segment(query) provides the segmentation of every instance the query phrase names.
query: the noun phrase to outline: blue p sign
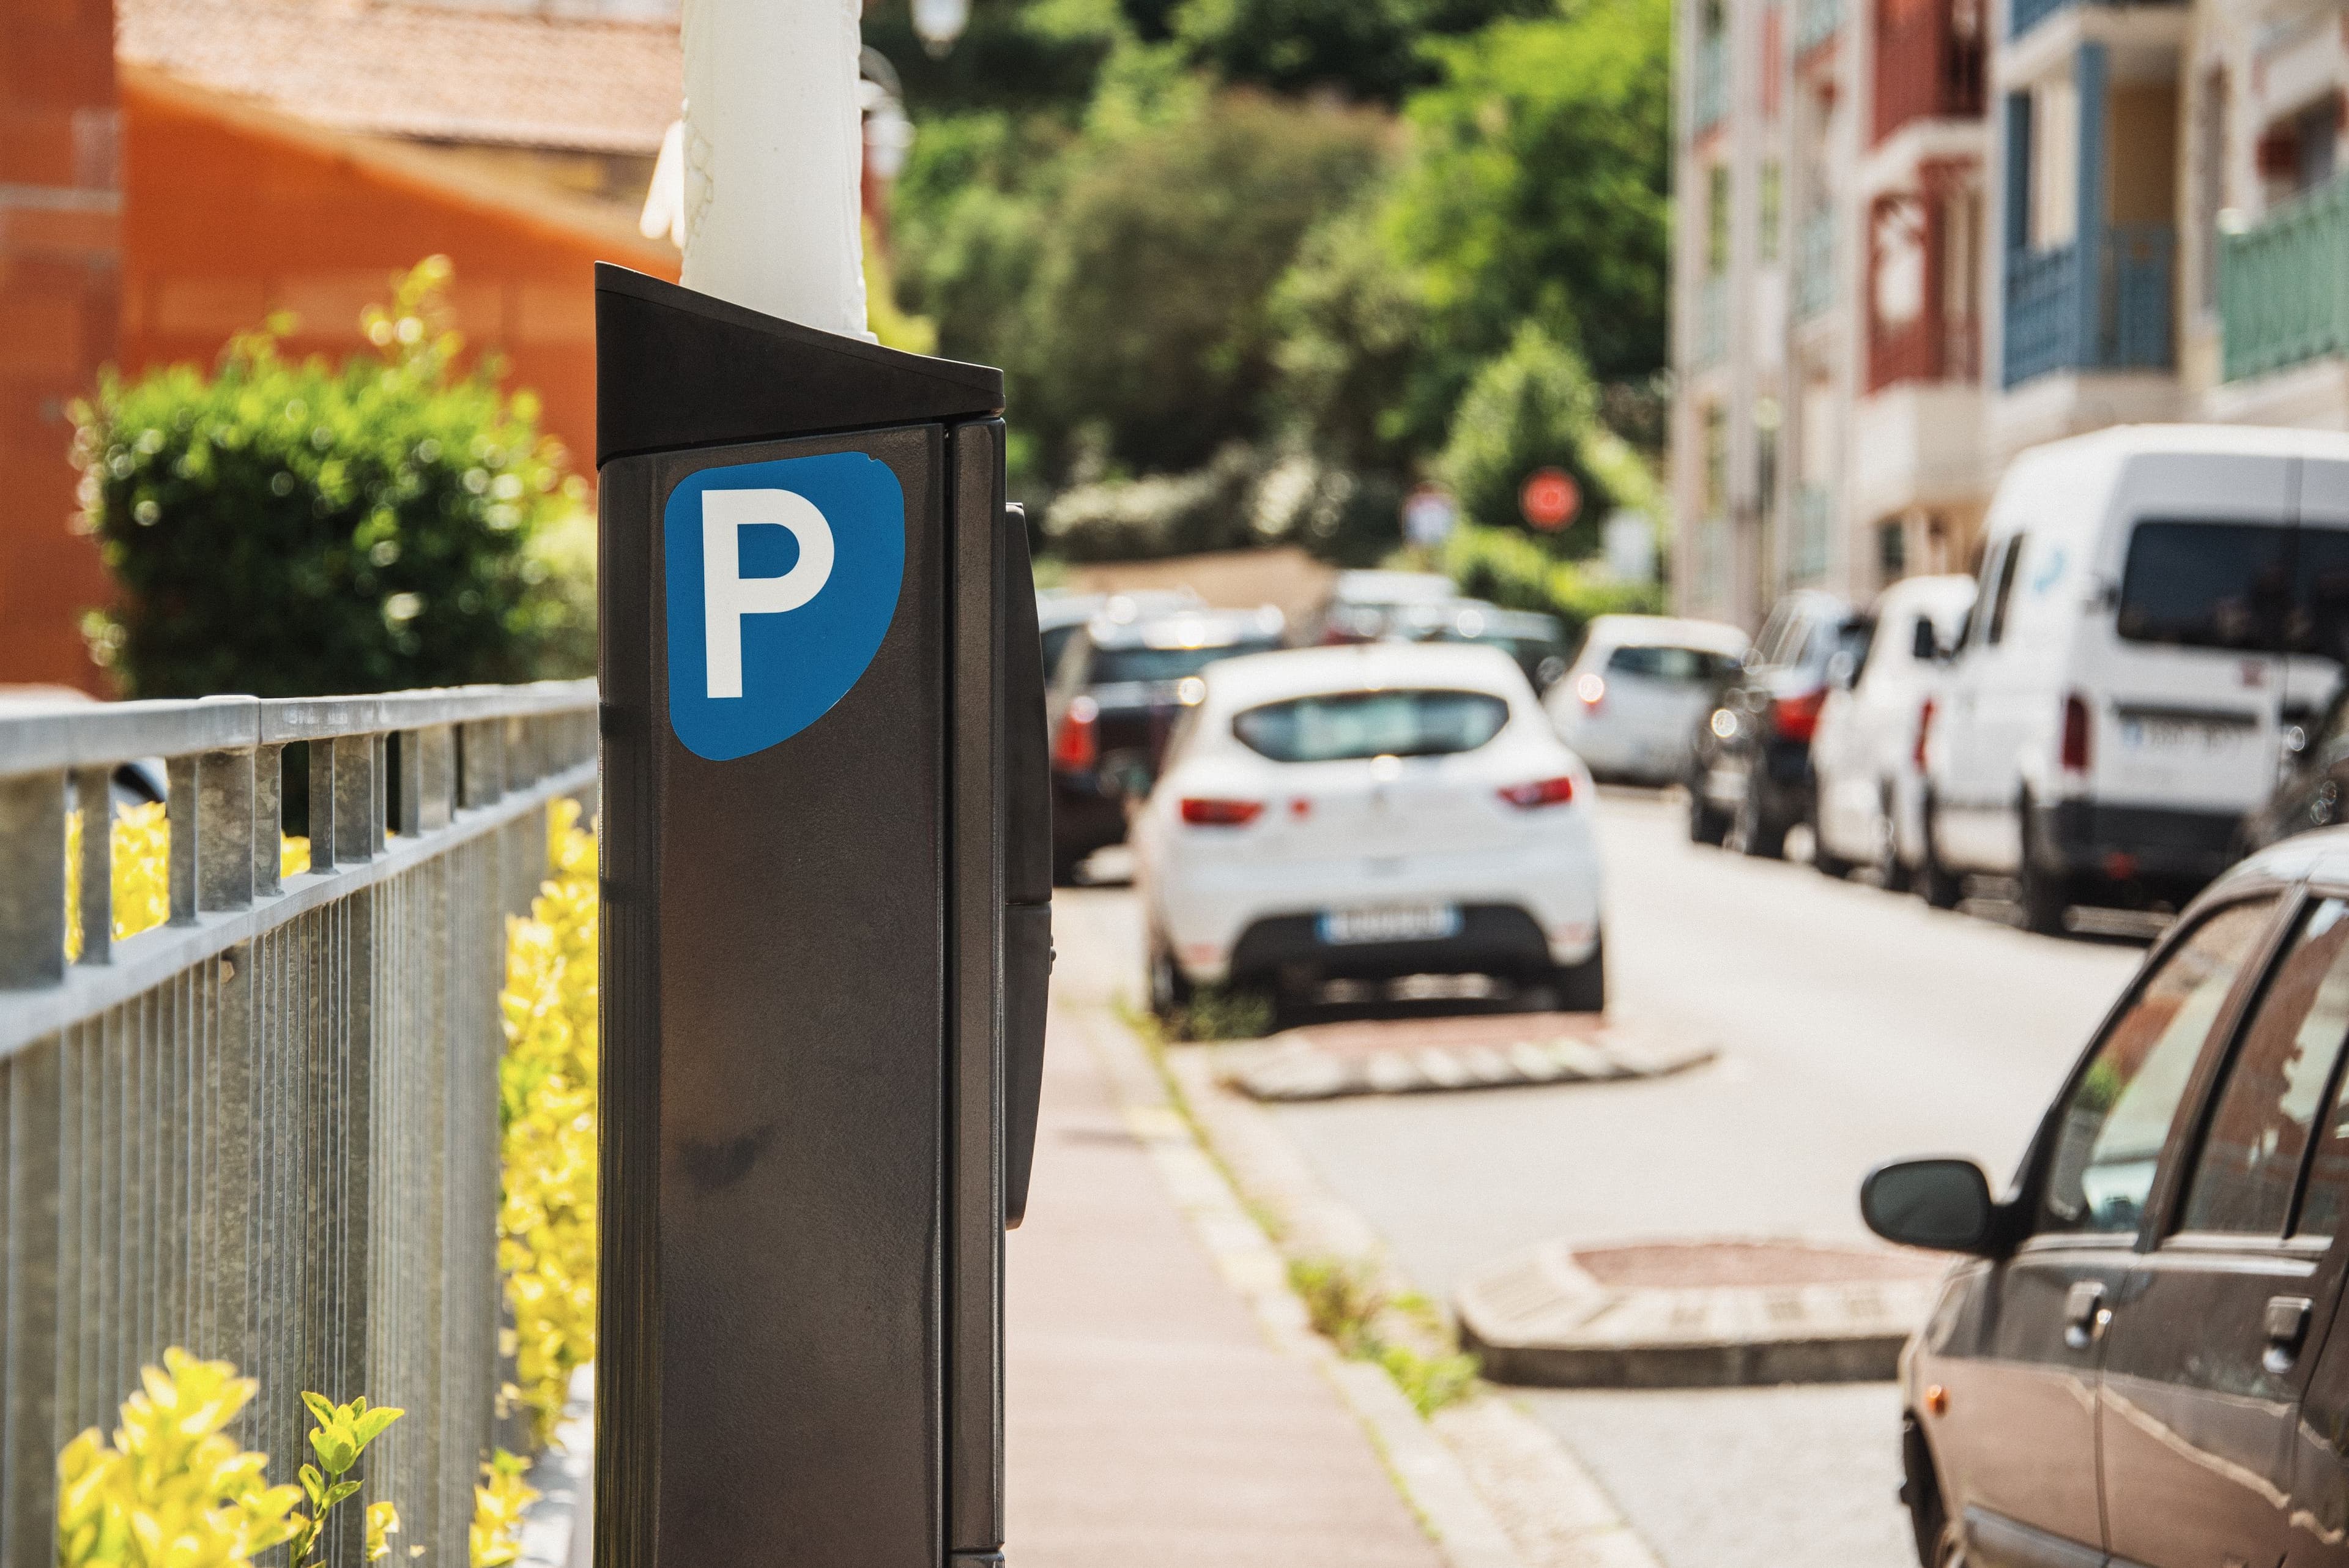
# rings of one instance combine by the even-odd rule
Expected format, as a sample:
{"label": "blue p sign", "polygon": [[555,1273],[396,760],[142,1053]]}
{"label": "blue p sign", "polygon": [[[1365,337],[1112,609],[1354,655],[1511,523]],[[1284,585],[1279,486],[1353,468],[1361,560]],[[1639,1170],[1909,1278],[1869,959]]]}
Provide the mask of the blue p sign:
{"label": "blue p sign", "polygon": [[860,452],[843,452],[700,470],[681,482],[670,494],[664,514],[670,723],[681,742],[697,755],[721,762],[763,751],[806,728],[848,693],[876,654],[895,617],[905,551],[904,492],[889,466]]}

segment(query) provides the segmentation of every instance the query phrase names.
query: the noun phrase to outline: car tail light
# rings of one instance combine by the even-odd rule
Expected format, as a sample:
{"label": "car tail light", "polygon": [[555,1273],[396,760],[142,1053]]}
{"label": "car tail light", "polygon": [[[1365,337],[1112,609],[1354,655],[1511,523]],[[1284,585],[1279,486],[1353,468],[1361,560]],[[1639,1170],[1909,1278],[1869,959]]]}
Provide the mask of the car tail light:
{"label": "car tail light", "polygon": [[1929,697],[1921,703],[1912,755],[1912,763],[1917,773],[1921,776],[1926,769],[1927,746],[1936,710],[1935,699]]}
{"label": "car tail light", "polygon": [[1191,826],[1244,826],[1255,820],[1263,811],[1263,804],[1257,801],[1217,798],[1186,797],[1179,802],[1182,820]]}
{"label": "car tail light", "polygon": [[1054,744],[1053,765],[1061,771],[1083,771],[1092,769],[1098,762],[1097,704],[1091,697],[1080,695],[1072,700],[1063,715]]}
{"label": "car tail light", "polygon": [[1501,798],[1509,805],[1525,810],[1569,803],[1575,795],[1574,779],[1569,775],[1559,776],[1506,787],[1497,792]]}
{"label": "car tail light", "polygon": [[2061,756],[2064,770],[2074,772],[2086,772],[2090,764],[2091,750],[2091,713],[2087,703],[2080,694],[2074,693],[2067,696],[2064,701]]}
{"label": "car tail light", "polygon": [[1827,691],[1824,687],[1800,696],[1775,699],[1771,708],[1774,729],[1781,738],[1808,742],[1813,738]]}
{"label": "car tail light", "polygon": [[1601,706],[1606,693],[1606,684],[1602,677],[1593,671],[1578,678],[1575,689],[1576,695],[1587,709],[1594,712]]}

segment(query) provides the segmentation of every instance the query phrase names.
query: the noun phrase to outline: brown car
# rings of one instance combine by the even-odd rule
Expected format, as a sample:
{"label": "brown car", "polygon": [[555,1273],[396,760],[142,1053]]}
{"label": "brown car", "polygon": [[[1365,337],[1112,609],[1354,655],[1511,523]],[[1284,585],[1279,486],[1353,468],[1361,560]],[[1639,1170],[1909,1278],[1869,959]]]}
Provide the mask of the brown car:
{"label": "brown car", "polygon": [[1871,1173],[1861,1192],[1867,1223],[1889,1241],[1964,1253],[1903,1359],[1906,1486],[1920,1560],[1935,1568],[2199,1568],[2349,1565],[2349,1334],[2333,1335],[2349,1241],[2349,828],[2293,837],[2235,868],[2198,899],[2155,950],[2097,1033],[2042,1124],[2011,1191],[1995,1201],[1978,1166],[1955,1158],[1895,1162]]}

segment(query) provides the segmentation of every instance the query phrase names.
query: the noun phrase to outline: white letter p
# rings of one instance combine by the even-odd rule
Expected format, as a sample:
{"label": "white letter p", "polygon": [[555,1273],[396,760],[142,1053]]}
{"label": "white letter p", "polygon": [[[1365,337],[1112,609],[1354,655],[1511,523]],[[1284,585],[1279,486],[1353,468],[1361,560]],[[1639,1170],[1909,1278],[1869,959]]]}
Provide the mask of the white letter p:
{"label": "white letter p", "polygon": [[[707,688],[709,699],[741,697],[741,617],[786,612],[804,606],[826,585],[834,562],[834,540],[825,518],[813,504],[796,493],[776,489],[709,491],[702,496]],[[750,525],[780,525],[792,531],[801,551],[797,563],[781,576],[745,578],[740,575],[739,530]]]}

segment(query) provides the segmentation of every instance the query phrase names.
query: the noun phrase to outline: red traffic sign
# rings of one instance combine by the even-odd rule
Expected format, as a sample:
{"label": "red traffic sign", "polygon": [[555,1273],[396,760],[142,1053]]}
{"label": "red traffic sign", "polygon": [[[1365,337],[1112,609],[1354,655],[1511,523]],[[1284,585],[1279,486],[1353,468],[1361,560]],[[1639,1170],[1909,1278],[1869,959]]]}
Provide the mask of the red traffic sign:
{"label": "red traffic sign", "polygon": [[1546,532],[1556,532],[1567,526],[1577,514],[1581,499],[1578,488],[1570,475],[1559,468],[1548,467],[1536,471],[1522,485],[1519,498],[1522,515],[1529,525]]}

